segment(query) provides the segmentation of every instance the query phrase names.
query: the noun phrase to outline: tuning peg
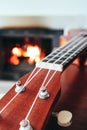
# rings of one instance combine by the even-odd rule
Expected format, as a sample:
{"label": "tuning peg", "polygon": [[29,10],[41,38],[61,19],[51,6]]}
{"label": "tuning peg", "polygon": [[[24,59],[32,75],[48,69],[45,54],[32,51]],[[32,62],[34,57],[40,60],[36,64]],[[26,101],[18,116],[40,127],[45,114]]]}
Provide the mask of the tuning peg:
{"label": "tuning peg", "polygon": [[72,122],[72,113],[71,112],[66,110],[63,110],[58,113],[54,112],[53,111],[52,115],[56,116],[57,120],[57,123],[59,126],[66,127],[70,126]]}
{"label": "tuning peg", "polygon": [[44,99],[46,99],[50,97],[50,94],[49,93],[44,86],[40,88],[39,93],[39,98]]}
{"label": "tuning peg", "polygon": [[19,130],[33,130],[33,129],[29,121],[30,120],[23,120],[20,122],[20,126]]}
{"label": "tuning peg", "polygon": [[16,93],[21,92],[25,91],[25,89],[21,81],[19,80],[16,84],[15,92],[18,92]]}

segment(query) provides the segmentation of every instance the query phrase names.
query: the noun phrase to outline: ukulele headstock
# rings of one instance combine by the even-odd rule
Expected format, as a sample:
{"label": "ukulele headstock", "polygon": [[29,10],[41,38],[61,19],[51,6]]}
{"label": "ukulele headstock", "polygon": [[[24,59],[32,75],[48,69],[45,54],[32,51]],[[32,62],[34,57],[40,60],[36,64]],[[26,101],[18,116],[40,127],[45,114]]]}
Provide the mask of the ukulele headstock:
{"label": "ukulele headstock", "polygon": [[[54,76],[53,75],[55,71],[50,71],[50,72],[45,82],[45,86],[47,84],[47,87],[43,89],[41,88],[43,81],[45,78],[48,72],[48,70],[44,69],[36,68],[34,72],[30,72],[33,74],[29,74],[29,73],[21,78],[20,79],[13,87],[2,99],[0,102],[0,120],[1,124],[0,125],[0,129],[7,130],[5,129],[14,130],[19,129],[19,127],[21,128],[20,123],[22,120],[27,119],[30,123],[33,129],[34,128],[36,130],[44,129],[45,126],[50,114],[52,111],[57,98],[60,90],[60,77],[61,73],[60,72],[56,72]],[[39,96],[39,91],[47,93],[48,98],[40,98]],[[25,91],[18,91],[21,86],[23,90],[24,90],[25,87]],[[52,78],[49,83],[47,83],[51,76]],[[23,125],[23,121],[21,124],[22,125]],[[35,78],[34,76],[35,74]],[[16,92],[15,90],[16,88]],[[49,92],[49,96],[48,94]],[[30,80],[31,79],[33,80]],[[42,94],[43,96],[43,93]]]}

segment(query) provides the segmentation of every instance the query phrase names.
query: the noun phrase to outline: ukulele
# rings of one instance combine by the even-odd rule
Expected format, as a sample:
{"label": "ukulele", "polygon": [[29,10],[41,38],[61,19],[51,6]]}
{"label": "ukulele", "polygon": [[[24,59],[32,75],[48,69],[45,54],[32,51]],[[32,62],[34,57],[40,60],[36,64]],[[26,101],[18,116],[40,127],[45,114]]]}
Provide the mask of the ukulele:
{"label": "ukulele", "polygon": [[[52,121],[50,124],[51,116],[51,115],[53,111],[57,112],[59,110],[58,106],[62,106],[60,109],[65,108],[64,104],[63,104],[61,105],[61,99],[63,103],[64,103],[64,99],[66,104],[71,102],[70,101],[65,99],[69,97],[67,96],[64,97],[65,92],[64,91],[65,89],[68,95],[67,88],[68,90],[67,85],[74,93],[73,89],[76,89],[76,80],[79,84],[78,87],[79,89],[80,82],[78,82],[82,80],[83,88],[83,90],[87,82],[87,67],[82,74],[82,75],[79,79],[80,70],[77,66],[73,66],[71,63],[80,55],[87,50],[87,33],[85,32],[81,32],[81,33],[77,35],[65,45],[55,50],[41,61],[37,63],[35,68],[32,72],[27,74],[19,79],[19,80],[1,100],[0,103],[0,130],[51,130],[63,129],[55,125],[53,129],[52,126]],[[71,127],[72,128],[68,130],[73,130],[75,126],[72,125]],[[77,130],[81,130],[76,125]],[[65,109],[69,109],[67,106],[67,104]],[[75,85],[75,88],[73,88],[73,85]],[[74,83],[71,85],[72,81]],[[84,128],[87,128],[87,124],[86,127]],[[87,108],[85,111],[86,112]],[[86,129],[81,129],[84,130]]]}

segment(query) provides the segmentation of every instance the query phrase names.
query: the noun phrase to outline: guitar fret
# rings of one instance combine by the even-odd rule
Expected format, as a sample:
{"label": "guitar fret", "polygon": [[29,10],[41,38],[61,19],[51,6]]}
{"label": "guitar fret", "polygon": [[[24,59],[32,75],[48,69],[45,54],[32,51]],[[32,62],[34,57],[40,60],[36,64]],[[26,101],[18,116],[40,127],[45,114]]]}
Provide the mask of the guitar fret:
{"label": "guitar fret", "polygon": [[52,63],[56,60],[50,60],[49,63]]}
{"label": "guitar fret", "polygon": [[49,60],[47,59],[42,60],[45,62],[46,62]]}
{"label": "guitar fret", "polygon": [[70,62],[74,60],[77,55],[85,48],[87,47],[87,43],[86,40],[87,42],[87,37],[83,37],[82,34],[74,43],[74,41],[70,43],[72,44],[66,45],[65,44],[65,48],[63,47],[60,49],[54,52],[52,52],[52,54],[48,56],[46,57],[48,58],[44,58],[46,59],[42,61],[42,64],[41,61],[39,65],[39,63],[35,65],[38,67],[43,67],[41,68],[45,67],[44,68],[56,70],[63,71],[63,67],[64,69]]}
{"label": "guitar fret", "polygon": [[[53,56],[56,59],[55,57],[57,56],[59,58],[60,57],[64,54],[66,54],[68,50],[74,46],[72,45],[70,47],[67,44],[66,45],[68,48],[66,48],[64,49],[64,47],[61,48],[61,49],[58,49],[56,51],[52,52],[51,54],[47,56],[47,58],[44,59],[48,59],[48,62],[52,58],[53,59]],[[67,56],[68,56],[74,52],[76,48],[70,51]],[[77,42],[81,40],[81,38],[80,38],[76,41]],[[55,56],[55,55],[57,55]],[[72,42],[71,42],[72,43]],[[63,49],[64,49],[64,50]],[[67,57],[66,58],[67,58]],[[43,61],[44,61],[44,60]]]}
{"label": "guitar fret", "polygon": [[55,59],[55,60],[59,58],[61,56],[57,56],[53,58]]}
{"label": "guitar fret", "polygon": [[[72,40],[71,40],[70,44],[63,46],[65,47],[60,48],[53,52],[41,61],[37,63],[35,68],[31,73],[27,74],[21,78],[21,82],[23,82],[23,84],[15,84],[11,90],[12,91],[9,91],[1,101],[0,111],[1,117],[0,130],[4,130],[9,129],[7,130],[15,129],[13,130],[21,129],[19,130],[26,129],[31,129],[40,130],[44,129],[44,125],[48,122],[44,123],[48,117],[47,118],[48,114],[50,118],[51,108],[52,106],[55,102],[56,97],[60,94],[61,87],[60,83],[61,73],[58,71],[61,71],[62,72],[80,53],[86,49],[87,49],[87,34],[84,35],[82,34]],[[22,87],[22,89],[23,91],[26,87],[26,91],[25,94],[20,94],[21,91],[16,91],[17,93],[14,92],[14,88],[17,87]],[[83,75],[82,76],[78,78],[76,77],[77,83],[80,84],[79,80],[80,79],[84,78]],[[12,118],[10,117],[11,113],[12,111],[14,115],[12,116],[16,115],[12,121]],[[74,77],[73,79],[75,79],[75,75],[77,76],[77,73],[71,73]],[[81,85],[83,84],[83,87],[86,83],[86,79],[84,82],[84,85],[83,82],[82,81]],[[71,65],[71,67],[68,71],[71,72],[71,69],[74,70]],[[68,75],[68,73],[66,71],[65,76]],[[78,72],[77,68],[74,72]],[[14,101],[16,104],[15,108],[14,106]],[[22,111],[21,107],[22,105],[23,109]],[[38,116],[38,110],[40,116]],[[23,120],[21,120],[22,118],[23,116]],[[84,128],[82,127],[84,129],[85,129],[86,125]],[[23,98],[19,97],[22,96]],[[28,99],[27,100],[27,101],[24,100]],[[50,129],[50,128],[51,127],[47,128]],[[39,67],[41,68],[36,68]],[[50,71],[53,70],[55,71]],[[39,82],[36,81],[38,80]],[[21,116],[18,115],[20,114]],[[46,100],[47,98],[47,102]],[[43,106],[43,110],[42,108]],[[34,118],[35,116],[35,120]],[[40,118],[41,116],[41,120]],[[39,121],[39,125],[38,123]]]}
{"label": "guitar fret", "polygon": [[[63,66],[66,66],[67,64],[67,63],[71,62],[72,59],[76,57],[74,56],[77,56],[80,52],[86,48],[87,48],[87,41],[85,46],[84,43],[80,48],[79,47],[77,52],[77,50],[64,61],[63,60],[63,64],[62,62]],[[71,56],[72,56],[72,57],[71,58]]]}

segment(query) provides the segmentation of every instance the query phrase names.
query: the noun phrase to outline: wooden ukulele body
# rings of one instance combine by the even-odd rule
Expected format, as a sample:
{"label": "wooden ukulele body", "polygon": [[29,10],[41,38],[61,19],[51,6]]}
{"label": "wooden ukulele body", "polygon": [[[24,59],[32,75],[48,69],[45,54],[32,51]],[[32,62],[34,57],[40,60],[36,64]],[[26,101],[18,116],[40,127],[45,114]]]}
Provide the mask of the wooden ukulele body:
{"label": "wooden ukulele body", "polygon": [[68,110],[72,112],[73,116],[72,120],[72,124],[68,127],[64,128],[65,127],[60,127],[57,123],[57,119],[55,117],[51,116],[50,120],[47,126],[47,129],[45,130],[75,130],[73,129],[78,130],[86,130],[87,128],[87,66],[85,67],[78,67],[78,66],[74,64],[72,65],[71,65],[62,73],[61,78],[61,95],[55,107],[55,112],[58,112],[62,110]]}
{"label": "wooden ukulele body", "polygon": [[[86,124],[87,116],[87,93],[87,67],[79,67],[76,65],[70,65],[61,75],[60,82],[61,84],[61,91],[59,100],[55,101],[55,105],[52,105],[49,113],[46,108],[47,107],[48,107],[50,103],[49,99],[47,99],[46,103],[46,107],[45,105],[45,101],[42,101],[38,100],[39,107],[37,104],[35,107],[33,111],[34,112],[35,110],[34,119],[33,121],[31,117],[30,119],[33,123],[35,125],[39,128],[34,130],[40,130],[39,127],[41,127],[43,128],[41,129],[52,130],[59,130],[65,129],[59,126],[58,127],[56,120],[51,115],[52,110],[53,111],[58,112],[61,110],[68,110],[72,112],[73,116],[72,125],[66,128],[68,130],[73,130],[74,128],[77,130],[86,130],[87,128],[87,122]],[[35,93],[31,90],[30,93],[27,87],[26,91],[27,90],[26,92],[20,94],[14,102],[6,109],[4,113],[1,114],[0,119],[0,130],[16,130],[19,128],[19,124],[20,120],[24,119],[25,116],[32,102],[33,101],[32,96],[28,98],[28,94],[32,95],[32,91],[33,92],[33,95],[37,93],[38,89],[39,88],[35,89]],[[14,87],[10,90],[10,91],[0,102],[0,108],[3,107],[6,102],[8,102],[11,97],[15,94]],[[58,88],[57,88],[59,84],[59,79],[57,80],[58,75],[60,75],[61,74],[57,74],[55,78],[56,78],[56,83],[55,81],[52,85],[56,87],[54,87],[49,89],[50,90],[54,93],[52,94],[55,95],[56,91],[59,91],[60,87]],[[48,119],[43,119],[47,113],[50,114],[48,117],[50,117],[48,121],[46,120]],[[23,77],[22,82],[25,82],[25,80],[28,75],[27,75]],[[37,79],[36,80],[36,84],[41,84],[41,80],[40,78],[39,83]],[[43,70],[42,76],[43,74],[45,75],[44,71]],[[40,124],[42,125],[44,122],[44,125],[42,126],[40,126]],[[36,86],[32,86],[33,89]],[[44,112],[42,109],[44,106]],[[47,127],[46,128],[47,121],[48,123]],[[56,86],[54,85],[57,84]],[[42,123],[41,121],[42,118]],[[38,123],[37,121],[38,119]],[[52,89],[54,90],[51,90]],[[24,94],[25,93],[27,94]],[[51,99],[52,101],[52,98]]]}
{"label": "wooden ukulele body", "polygon": [[[40,73],[41,74],[38,74],[32,82],[27,85],[25,92],[20,93],[8,106],[1,114],[0,117],[0,130],[15,130],[19,129],[19,125],[20,121],[24,119],[26,116],[40,88],[48,70],[44,69],[42,69]],[[46,99],[47,100],[40,99],[38,98],[28,119],[31,123],[34,130],[40,130],[44,129],[47,123],[46,123],[54,107],[55,101],[57,100],[58,94],[60,90],[60,72],[57,72],[55,76],[50,83],[47,88],[50,94],[50,98]],[[14,96],[16,94],[15,89],[16,86],[14,84],[14,87],[4,96],[0,102],[0,109],[2,109]],[[23,85],[24,83],[27,79],[30,74],[28,74],[19,79],[22,81]],[[51,73],[48,78],[50,78],[52,76],[53,72],[52,70]],[[39,69],[38,67],[37,71]]]}
{"label": "wooden ukulele body", "polygon": [[[81,130],[87,130],[87,83],[87,66],[83,67],[84,66],[81,67],[77,65],[73,64],[70,64],[63,72],[59,72],[57,71],[54,77],[47,87],[48,92],[50,93],[50,97],[48,99],[44,100],[37,98],[37,100],[30,114],[28,119],[31,123],[32,126],[34,130]],[[0,115],[0,130],[19,130],[19,124],[21,120],[25,119],[26,116],[41,86],[43,81],[45,78],[48,71],[48,69],[42,69],[40,73],[35,77],[35,79],[27,85],[26,90],[18,95],[6,108]],[[56,118],[52,116],[52,112],[58,112],[61,110],[67,110],[71,111],[73,115],[72,124],[68,127],[65,128],[61,127],[57,124],[57,120]],[[0,110],[2,110],[5,105],[14,97],[16,93],[15,90],[16,85],[14,85],[12,89],[1,99],[0,104]],[[21,80],[23,84],[25,83],[27,79],[30,74],[29,73],[19,79]],[[47,79],[48,80],[51,78],[54,72],[52,69],[51,72]],[[39,68],[36,69],[39,70]]]}

